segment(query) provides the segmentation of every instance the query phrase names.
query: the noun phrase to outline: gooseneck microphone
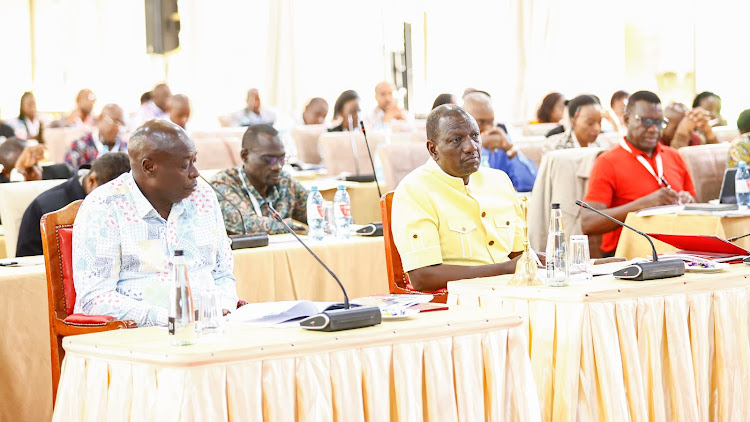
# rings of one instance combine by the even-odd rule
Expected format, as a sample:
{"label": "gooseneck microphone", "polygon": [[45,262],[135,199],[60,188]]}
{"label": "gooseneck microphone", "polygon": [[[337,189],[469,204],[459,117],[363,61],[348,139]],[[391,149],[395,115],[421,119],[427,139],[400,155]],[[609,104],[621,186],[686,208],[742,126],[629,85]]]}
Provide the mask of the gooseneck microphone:
{"label": "gooseneck microphone", "polygon": [[344,297],[343,309],[339,306],[333,305],[323,312],[319,314],[308,317],[300,322],[300,326],[307,329],[319,331],[339,331],[376,325],[381,323],[381,313],[379,307],[369,306],[350,307],[348,295],[343,285],[331,269],[311,250],[282,218],[278,212],[268,203],[267,205],[274,218],[284,226],[288,232],[292,234],[295,238],[317,261],[334,279],[338,284],[343,293]]}
{"label": "gooseneck microphone", "polygon": [[364,137],[365,142],[372,170],[373,170],[373,176],[375,179],[376,186],[378,191],[378,198],[382,198],[382,195],[377,178],[377,174],[374,166],[374,162],[366,133],[365,127],[363,122],[364,121],[360,120],[359,124]]}
{"label": "gooseneck microphone", "polygon": [[[247,233],[244,222],[244,217],[239,208],[209,182],[201,175],[198,176],[211,187],[214,191],[217,194],[236,211],[240,218],[242,234],[228,235],[231,243],[231,249],[240,249],[267,246],[269,243],[269,239],[268,234],[264,233],[252,234]],[[225,183],[217,182],[216,183],[226,186],[232,190],[235,188]]]}
{"label": "gooseneck microphone", "polygon": [[645,237],[649,242],[652,249],[653,261],[649,262],[633,264],[626,267],[613,273],[614,277],[622,279],[639,280],[645,280],[660,279],[680,276],[684,274],[685,270],[685,265],[683,261],[679,259],[672,259],[659,261],[657,253],[653,242],[650,236],[634,228],[629,226],[610,216],[592,207],[588,204],[580,200],[575,200],[576,205],[585,208],[605,217],[621,226],[631,230]]}

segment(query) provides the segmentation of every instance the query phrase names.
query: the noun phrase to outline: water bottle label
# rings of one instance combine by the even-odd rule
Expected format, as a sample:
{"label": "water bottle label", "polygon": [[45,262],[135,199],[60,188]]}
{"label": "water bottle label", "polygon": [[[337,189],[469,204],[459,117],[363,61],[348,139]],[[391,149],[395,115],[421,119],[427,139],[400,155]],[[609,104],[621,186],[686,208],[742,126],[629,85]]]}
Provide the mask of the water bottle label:
{"label": "water bottle label", "polygon": [[746,193],[750,193],[750,179],[747,179],[743,180],[736,180],[735,183],[735,191],[737,194]]}
{"label": "water bottle label", "polygon": [[316,217],[323,218],[325,217],[324,205],[322,204],[316,205],[317,215]]}
{"label": "water bottle label", "polygon": [[175,335],[175,317],[169,317],[168,320],[168,331],[169,335]]}
{"label": "water bottle label", "polygon": [[350,204],[344,203],[342,203],[335,207],[335,217],[338,218],[347,217],[347,218],[351,216],[350,208]]}

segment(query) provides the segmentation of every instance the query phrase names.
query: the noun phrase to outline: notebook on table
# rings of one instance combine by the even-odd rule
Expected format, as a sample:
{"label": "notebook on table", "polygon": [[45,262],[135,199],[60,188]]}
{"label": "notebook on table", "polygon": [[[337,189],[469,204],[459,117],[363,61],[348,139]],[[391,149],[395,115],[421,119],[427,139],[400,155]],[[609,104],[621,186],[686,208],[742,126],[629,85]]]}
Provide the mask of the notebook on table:
{"label": "notebook on table", "polygon": [[[649,233],[648,235],[663,242],[680,249],[677,253],[677,255],[681,254],[708,259],[719,262],[741,262],[743,258],[750,255],[749,251],[735,244],[714,235],[690,235],[668,234],[659,234]],[[670,254],[670,256],[675,256],[675,254]]]}

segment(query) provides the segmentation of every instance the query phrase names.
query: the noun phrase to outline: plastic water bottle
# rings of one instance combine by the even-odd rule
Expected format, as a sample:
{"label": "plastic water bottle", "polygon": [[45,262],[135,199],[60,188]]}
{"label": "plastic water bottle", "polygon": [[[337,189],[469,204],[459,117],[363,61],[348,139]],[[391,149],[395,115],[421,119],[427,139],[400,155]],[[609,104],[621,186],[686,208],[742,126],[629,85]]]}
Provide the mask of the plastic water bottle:
{"label": "plastic water bottle", "polygon": [[737,203],[739,205],[746,206],[750,205],[750,171],[747,167],[747,163],[741,160],[738,164],[738,168],[735,177],[735,191]]}
{"label": "plastic water bottle", "polygon": [[325,220],[324,199],[317,186],[312,186],[311,190],[308,195],[307,204],[307,211],[308,237],[309,237],[317,241],[324,239],[325,233],[324,226]]}
{"label": "plastic water bottle", "polygon": [[551,206],[551,212],[548,235],[546,250],[546,277],[548,286],[559,287],[566,286],[568,278],[568,270],[566,240],[562,222],[562,214],[559,203],[553,203]]}
{"label": "plastic water bottle", "polygon": [[184,254],[183,250],[175,250],[174,255],[175,279],[174,285],[170,292],[170,306],[168,316],[168,331],[170,344],[178,346],[193,344],[195,335],[195,315],[191,290],[187,272],[187,267],[184,261]]}
{"label": "plastic water bottle", "polygon": [[336,227],[336,237],[340,239],[349,239],[351,235],[350,229],[351,219],[351,203],[349,195],[346,190],[345,186],[339,185],[333,200],[334,216]]}

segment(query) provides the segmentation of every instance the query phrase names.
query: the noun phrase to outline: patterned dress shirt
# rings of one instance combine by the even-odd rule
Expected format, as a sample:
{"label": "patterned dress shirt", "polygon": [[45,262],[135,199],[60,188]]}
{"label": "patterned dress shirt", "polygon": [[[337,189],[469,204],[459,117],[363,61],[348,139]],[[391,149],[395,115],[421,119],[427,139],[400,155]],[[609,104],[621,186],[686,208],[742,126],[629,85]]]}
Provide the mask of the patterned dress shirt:
{"label": "patterned dress shirt", "polygon": [[108,152],[123,151],[127,151],[127,143],[118,136],[113,147],[110,149],[107,145],[103,144],[99,139],[98,131],[94,131],[73,142],[69,151],[65,154],[64,161],[74,169],[78,168],[82,165],[91,163],[100,156]]}
{"label": "patterned dress shirt", "polygon": [[281,180],[278,186],[269,188],[267,197],[263,198],[249,181],[242,165],[217,173],[210,182],[219,193],[218,197],[225,223],[227,232],[238,234],[243,233],[242,227],[243,223],[247,233],[265,233],[272,234],[287,233],[282,224],[273,219],[272,214],[265,204],[270,203],[284,219],[291,217],[295,220],[307,224],[306,204],[308,193],[306,189],[286,172],[281,171]]}
{"label": "patterned dress shirt", "polygon": [[75,312],[91,315],[111,315],[119,319],[133,320],[140,326],[159,325],[164,327],[167,323],[170,289],[174,284],[173,251],[180,249],[184,252],[195,307],[200,308],[199,293],[214,284],[220,292],[222,309],[236,310],[237,299],[232,254],[215,194],[207,184],[200,182],[192,195],[173,206],[167,220],[161,217],[137,186],[131,173],[125,173],[111,182],[101,186],[87,196],[78,213],[73,227],[73,275],[76,292]]}
{"label": "patterned dress shirt", "polygon": [[[574,132],[569,131],[553,135],[547,138],[543,147],[543,152],[545,152],[562,149],[575,148],[582,148]],[[588,145],[589,147],[596,148],[602,147],[597,138],[597,139]]]}

